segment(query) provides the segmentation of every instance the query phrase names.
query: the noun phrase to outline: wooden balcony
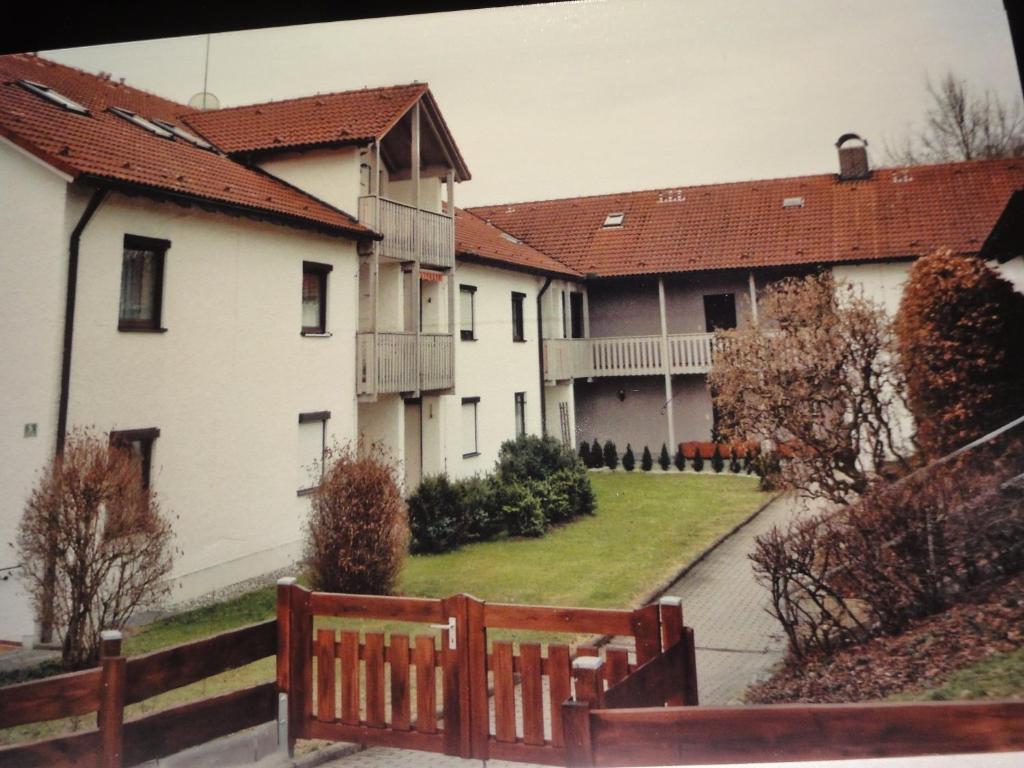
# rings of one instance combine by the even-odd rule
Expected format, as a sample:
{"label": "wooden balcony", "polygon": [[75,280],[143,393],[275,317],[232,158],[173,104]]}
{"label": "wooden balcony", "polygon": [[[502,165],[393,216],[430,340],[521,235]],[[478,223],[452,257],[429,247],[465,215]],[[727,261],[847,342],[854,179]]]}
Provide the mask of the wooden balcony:
{"label": "wooden balcony", "polygon": [[[381,245],[381,256],[399,261],[419,261],[424,267],[454,268],[454,221],[449,215],[423,210],[419,210],[412,206],[387,199],[373,196],[366,196],[359,199],[359,221],[384,235]],[[417,235],[420,243],[417,248]]]}
{"label": "wooden balcony", "polygon": [[[425,333],[418,336],[413,332],[380,332],[376,335],[377,343],[374,351],[374,333],[357,333],[357,395],[442,390],[453,386],[452,364],[453,350],[451,334]],[[417,337],[419,341],[419,354],[417,357]]]}
{"label": "wooden balcony", "polygon": [[[579,339],[554,339],[544,341],[545,379],[549,381],[607,376],[662,375],[664,371],[662,337],[658,335],[632,336]],[[672,374],[705,374],[710,370],[713,350],[714,334],[708,333],[674,334],[668,336],[668,356]]]}

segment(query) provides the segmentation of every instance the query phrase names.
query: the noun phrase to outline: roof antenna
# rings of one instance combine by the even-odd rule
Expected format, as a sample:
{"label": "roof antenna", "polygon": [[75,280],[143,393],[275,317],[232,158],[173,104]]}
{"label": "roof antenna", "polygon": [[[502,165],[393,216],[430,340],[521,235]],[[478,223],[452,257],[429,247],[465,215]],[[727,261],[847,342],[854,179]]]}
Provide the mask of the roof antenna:
{"label": "roof antenna", "polygon": [[209,58],[211,34],[207,34],[206,38],[203,85],[203,90],[199,93],[195,94],[189,101],[189,106],[201,110],[218,109],[220,105],[218,98],[207,90],[209,63]]}

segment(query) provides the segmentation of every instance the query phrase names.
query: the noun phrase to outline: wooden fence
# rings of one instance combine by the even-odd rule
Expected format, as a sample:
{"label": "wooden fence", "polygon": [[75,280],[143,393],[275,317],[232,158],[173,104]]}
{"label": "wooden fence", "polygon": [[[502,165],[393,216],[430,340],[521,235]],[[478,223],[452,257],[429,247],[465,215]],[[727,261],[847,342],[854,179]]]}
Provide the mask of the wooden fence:
{"label": "wooden fence", "polygon": [[2,728],[95,713],[97,726],[84,732],[0,748],[0,768],[45,766],[59,768],[64,766],[118,768],[162,757],[230,733],[276,719],[276,687],[274,681],[189,703],[127,721],[123,718],[126,706],[277,653],[276,620],[272,620],[129,659],[122,656],[120,633],[106,633],[101,647],[101,667],[5,687],[0,692],[0,724]]}

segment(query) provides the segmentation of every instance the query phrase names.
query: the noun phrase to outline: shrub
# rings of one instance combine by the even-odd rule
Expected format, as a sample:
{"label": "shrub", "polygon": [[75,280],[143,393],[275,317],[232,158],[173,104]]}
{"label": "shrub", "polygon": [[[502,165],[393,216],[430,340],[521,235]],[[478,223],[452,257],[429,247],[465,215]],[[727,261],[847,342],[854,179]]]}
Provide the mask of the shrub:
{"label": "shrub", "polygon": [[749,475],[754,471],[754,449],[748,447],[744,453],[743,466],[744,472]]}
{"label": "shrub", "polygon": [[465,541],[483,541],[493,539],[504,530],[504,520],[496,504],[494,483],[492,478],[479,475],[474,475],[452,483],[456,498],[456,503],[458,510],[457,517],[465,523]]}
{"label": "shrub", "polygon": [[731,449],[731,458],[729,466],[730,472],[735,473],[739,473],[741,469],[738,452],[735,446]]}
{"label": "shrub", "polygon": [[686,463],[685,456],[681,447],[679,447],[676,452],[674,460],[674,464],[679,471],[685,471]]}
{"label": "shrub", "polygon": [[1021,353],[1020,335],[1024,322],[1024,297],[980,259],[940,250],[915,261],[904,289],[895,326],[901,362],[906,373],[908,404],[916,420],[918,442],[927,457],[936,457],[954,449],[1021,414],[1024,397],[1024,357]]}
{"label": "shrub", "polygon": [[436,553],[447,551],[458,546],[466,540],[469,526],[456,489],[445,474],[424,477],[417,489],[408,499],[408,513],[414,551]]}
{"label": "shrub", "polygon": [[652,471],[653,463],[653,459],[648,447],[645,445],[641,463],[641,469],[646,472]]}
{"label": "shrub", "polygon": [[622,458],[622,465],[624,469],[629,472],[633,471],[635,467],[635,457],[632,450],[631,445],[627,442],[627,448]]}
{"label": "shrub", "polygon": [[573,512],[573,516],[590,515],[596,514],[596,498],[588,475],[582,467],[577,467],[573,469],[563,469],[551,476],[548,482],[561,484],[569,498]]}
{"label": "shrub", "polygon": [[565,523],[575,517],[575,512],[570,494],[570,488],[563,473],[570,473],[570,470],[561,470],[546,480],[533,483],[528,487],[540,503],[547,524]]}
{"label": "shrub", "polygon": [[704,459],[701,451],[697,450],[694,454],[692,461],[692,469],[696,472],[701,472],[704,467]]}
{"label": "shrub", "polygon": [[408,550],[409,526],[395,467],[378,447],[372,447],[366,455],[358,455],[348,448],[334,448],[328,452],[325,474],[320,485],[314,492],[307,527],[304,553],[312,586],[317,590],[365,594],[392,594]]}
{"label": "shrub", "polygon": [[500,489],[501,509],[509,533],[514,536],[535,537],[542,536],[546,529],[547,519],[539,499],[528,485],[514,482],[505,485]]}
{"label": "shrub", "polygon": [[773,491],[781,489],[783,485],[781,473],[781,461],[779,455],[776,451],[759,452],[754,458],[752,464],[754,471],[759,476],[759,490],[764,491]]}
{"label": "shrub", "polygon": [[615,444],[610,440],[605,443],[603,450],[603,459],[605,466],[614,471],[618,465],[619,461],[617,450]]}
{"label": "shrub", "polygon": [[721,473],[724,468],[724,460],[721,453],[720,445],[716,443],[714,449],[711,461],[712,470],[717,473]]}
{"label": "shrub", "polygon": [[663,443],[658,463],[663,471],[667,471],[671,463],[669,453],[666,444]]}
{"label": "shrub", "polygon": [[502,482],[542,480],[562,468],[571,468],[577,465],[577,457],[574,452],[550,436],[522,435],[513,440],[507,440],[501,445],[495,469],[496,478]]}
{"label": "shrub", "polygon": [[604,461],[602,449],[596,437],[591,446],[591,461],[588,467],[596,469],[604,466]]}
{"label": "shrub", "polygon": [[158,602],[169,591],[165,577],[170,573],[174,554],[172,525],[160,508],[156,494],[142,487],[141,463],[137,457],[88,430],[74,430],[68,436],[62,456],[53,459],[30,494],[18,528],[17,545],[24,586],[34,602],[38,618],[52,611],[53,625],[62,639],[62,666],[71,670],[95,665],[98,659],[100,630],[124,628],[137,608]]}
{"label": "shrub", "polygon": [[578,454],[581,462],[585,467],[589,467],[591,464],[591,451],[589,443],[586,441],[581,441]]}

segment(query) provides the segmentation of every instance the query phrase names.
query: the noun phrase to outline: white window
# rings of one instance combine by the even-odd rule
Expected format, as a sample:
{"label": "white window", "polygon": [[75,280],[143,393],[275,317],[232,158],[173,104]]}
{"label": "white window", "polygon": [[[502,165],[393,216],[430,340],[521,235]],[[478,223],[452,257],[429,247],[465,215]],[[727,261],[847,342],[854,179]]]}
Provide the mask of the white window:
{"label": "white window", "polygon": [[460,312],[460,338],[463,340],[475,340],[475,299],[476,287],[469,285],[459,285]]}
{"label": "white window", "polygon": [[319,485],[323,475],[323,470],[326,435],[326,423],[330,416],[330,411],[300,413],[298,419],[298,495],[305,495],[315,490]]}
{"label": "white window", "polygon": [[479,397],[463,397],[462,402],[462,434],[463,458],[479,455],[478,430],[478,413]]}
{"label": "white window", "polygon": [[525,402],[526,392],[514,392],[515,414],[515,433],[517,438],[526,435],[526,415],[525,410],[526,404]]}

